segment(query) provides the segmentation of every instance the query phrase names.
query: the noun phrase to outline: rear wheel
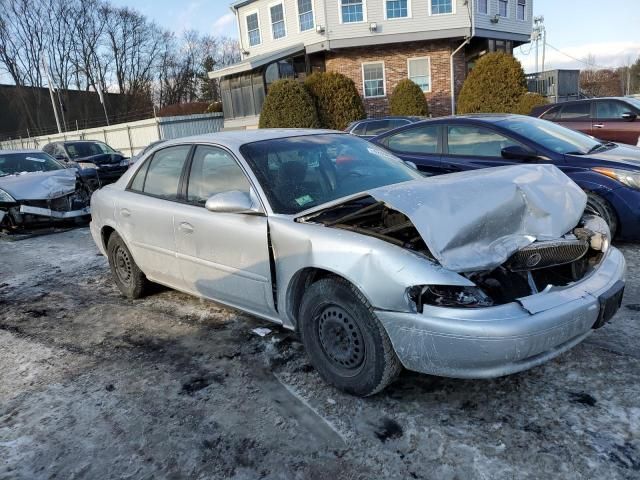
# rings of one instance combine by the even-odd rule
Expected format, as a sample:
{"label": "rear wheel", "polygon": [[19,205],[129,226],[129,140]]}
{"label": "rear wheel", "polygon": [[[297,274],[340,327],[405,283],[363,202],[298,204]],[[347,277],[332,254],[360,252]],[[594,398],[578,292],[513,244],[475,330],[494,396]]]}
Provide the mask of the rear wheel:
{"label": "rear wheel", "polygon": [[108,259],[114,280],[122,294],[131,299],[134,299],[142,297],[149,283],[144,274],[138,267],[125,243],[118,234],[114,232],[109,238],[107,248]]}
{"label": "rear wheel", "polygon": [[376,317],[372,308],[364,297],[353,285],[339,278],[324,278],[309,287],[303,298],[298,323],[301,338],[311,362],[325,380],[345,392],[360,396],[368,396],[380,392],[398,376],[402,368],[384,328]]}
{"label": "rear wheel", "polygon": [[611,237],[614,238],[618,228],[618,222],[617,215],[615,211],[608,201],[599,195],[592,192],[587,192],[587,205],[585,211],[600,216],[608,225],[611,233]]}

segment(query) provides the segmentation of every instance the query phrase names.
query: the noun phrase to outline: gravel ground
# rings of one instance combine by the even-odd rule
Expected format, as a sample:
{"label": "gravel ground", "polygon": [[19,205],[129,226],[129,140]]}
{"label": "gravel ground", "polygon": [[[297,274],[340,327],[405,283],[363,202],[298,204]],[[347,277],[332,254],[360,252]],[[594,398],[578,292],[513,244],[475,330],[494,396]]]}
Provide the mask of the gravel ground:
{"label": "gravel ground", "polygon": [[[581,478],[640,479],[640,329],[637,318],[640,307],[640,247],[622,245],[629,267],[625,305],[612,324],[594,333],[587,341],[561,357],[529,372],[489,381],[466,381],[436,378],[405,372],[395,384],[371,399],[349,397],[324,384],[308,362],[295,335],[260,320],[161,287],[145,299],[130,302],[119,295],[110,277],[106,259],[98,255],[87,228],[17,241],[0,241],[0,479],[150,478],[323,479],[417,478],[422,479]],[[256,327],[269,327],[273,331],[263,338],[251,332]]]}

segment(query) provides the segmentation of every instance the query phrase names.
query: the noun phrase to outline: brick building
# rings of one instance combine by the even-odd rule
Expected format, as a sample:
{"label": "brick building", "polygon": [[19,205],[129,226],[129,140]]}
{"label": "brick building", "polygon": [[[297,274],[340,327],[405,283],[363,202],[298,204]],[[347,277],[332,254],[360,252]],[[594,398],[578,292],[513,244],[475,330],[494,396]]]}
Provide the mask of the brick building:
{"label": "brick building", "polygon": [[209,73],[209,77],[220,79],[226,128],[249,128],[257,125],[263,101],[270,84],[281,78],[296,78],[302,80],[313,71],[334,71],[345,74],[355,82],[369,116],[380,116],[388,113],[388,96],[401,79],[410,78],[423,89],[432,114],[437,116],[451,114],[457,93],[469,70],[479,56],[492,51],[508,51],[529,41],[532,29],[532,0],[239,0],[230,6],[237,19],[243,60],[235,65]]}

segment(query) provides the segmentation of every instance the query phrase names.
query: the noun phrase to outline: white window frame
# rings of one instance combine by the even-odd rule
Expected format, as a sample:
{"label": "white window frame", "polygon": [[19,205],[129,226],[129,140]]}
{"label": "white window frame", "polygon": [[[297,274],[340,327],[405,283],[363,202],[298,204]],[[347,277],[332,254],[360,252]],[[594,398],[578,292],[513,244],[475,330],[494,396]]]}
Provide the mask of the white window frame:
{"label": "white window frame", "polygon": [[422,57],[415,57],[407,58],[407,78],[411,80],[410,73],[411,75],[410,66],[410,62],[417,60],[426,60],[428,64],[429,87],[428,90],[423,91],[423,93],[432,93],[432,72],[431,61],[429,56],[424,56]]}
{"label": "white window frame", "polygon": [[316,11],[315,0],[310,0],[312,9],[313,27],[309,29],[305,30],[301,30],[300,19],[300,14],[298,0],[295,0],[296,10],[296,17],[297,29],[298,33],[303,33],[315,31],[316,26],[317,24],[315,15]]}
{"label": "white window frame", "polygon": [[486,0],[486,11],[484,12],[480,10],[480,4],[478,0],[476,0],[476,13],[480,14],[481,15],[489,15],[490,9],[490,0]]}
{"label": "white window frame", "polygon": [[[339,13],[340,24],[353,25],[365,23],[367,22],[367,1],[365,0],[361,0],[362,4],[363,16],[363,20],[360,22],[345,22],[343,21],[342,10],[342,0],[337,0]],[[329,0],[324,0],[327,1]]]}
{"label": "white window frame", "polygon": [[384,19],[390,21],[403,20],[412,18],[412,0],[407,0],[407,16],[405,17],[400,17],[388,18],[387,13],[387,2],[392,1],[394,0],[383,0],[383,11]]}
{"label": "white window frame", "polygon": [[[287,36],[286,13],[285,7],[284,0],[278,0],[267,5],[271,35],[271,39],[274,41],[284,40]],[[278,5],[282,5],[283,18],[284,30],[284,36],[277,38],[275,38],[274,34],[273,21],[271,15],[271,8]]]}
{"label": "white window frame", "polygon": [[[387,95],[386,74],[385,63],[384,61],[372,61],[370,62],[362,62],[361,66],[362,86],[363,98],[368,99],[385,98]],[[383,95],[369,96],[366,95],[365,80],[365,65],[378,65],[382,64],[383,82]]]}
{"label": "white window frame", "polygon": [[452,6],[452,12],[450,13],[442,13],[434,14],[433,11],[432,0],[429,0],[429,6],[428,4],[429,9],[428,12],[429,16],[440,16],[455,15],[456,13],[456,6],[457,0],[451,0]]}
{"label": "white window frame", "polygon": [[[263,42],[263,34],[262,29],[259,12],[258,10],[253,10],[245,13],[244,18],[244,24],[246,32],[247,45],[250,47],[248,48],[260,46]],[[253,15],[255,14],[257,18],[259,37],[260,35],[260,42],[256,44],[252,45],[251,44],[249,32],[250,32],[247,20],[249,16]]]}
{"label": "white window frame", "polygon": [[525,0],[524,9],[524,18],[520,19],[519,20],[518,15],[519,1],[521,0],[516,0],[516,20],[519,21],[523,22],[527,21],[527,13],[528,5],[527,0]]}
{"label": "white window frame", "polygon": [[505,0],[501,3],[506,3],[506,16],[502,16],[500,13],[500,4],[502,0],[498,0],[498,5],[497,16],[501,18],[509,18],[509,0]]}

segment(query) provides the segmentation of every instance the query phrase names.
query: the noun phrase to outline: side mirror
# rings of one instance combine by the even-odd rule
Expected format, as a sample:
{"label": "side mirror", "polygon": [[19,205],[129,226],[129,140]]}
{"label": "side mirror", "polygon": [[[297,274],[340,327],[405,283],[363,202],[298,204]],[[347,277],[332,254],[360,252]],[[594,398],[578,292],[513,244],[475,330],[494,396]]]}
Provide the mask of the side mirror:
{"label": "side mirror", "polygon": [[632,112],[626,112],[624,113],[623,113],[621,118],[626,121],[632,121],[636,120],[637,116],[638,115]]}
{"label": "side mirror", "polygon": [[539,157],[536,153],[528,150],[518,145],[514,145],[503,148],[501,151],[501,154],[504,159],[526,161],[537,160]]}
{"label": "side mirror", "polygon": [[239,191],[229,191],[214,195],[208,199],[205,205],[206,209],[212,212],[223,213],[247,213],[260,214],[264,213],[253,193],[249,194]]}
{"label": "side mirror", "polygon": [[405,161],[406,164],[410,167],[415,170],[419,170],[417,166],[414,162],[410,161]]}

